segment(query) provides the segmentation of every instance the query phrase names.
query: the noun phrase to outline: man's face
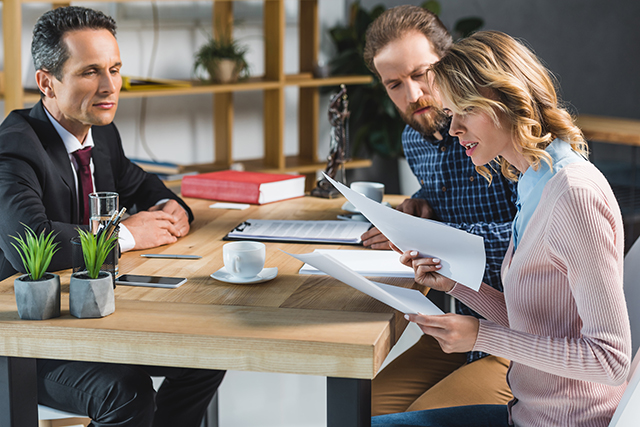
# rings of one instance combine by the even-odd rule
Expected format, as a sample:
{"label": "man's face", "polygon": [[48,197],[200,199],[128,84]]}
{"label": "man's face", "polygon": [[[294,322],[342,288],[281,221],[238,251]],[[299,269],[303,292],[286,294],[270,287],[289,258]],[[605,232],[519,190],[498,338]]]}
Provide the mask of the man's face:
{"label": "man's face", "polygon": [[63,67],[62,81],[50,74],[51,94],[45,93],[45,105],[54,118],[64,127],[79,138],[82,143],[91,125],[107,125],[113,121],[117,108],[119,94],[122,83],[120,72],[121,62],[118,45],[115,38],[108,30],[102,29],[97,30],[87,29],[67,33],[63,38],[68,50],[69,56]]}
{"label": "man's face", "polygon": [[436,94],[432,93],[427,78],[427,69],[440,59],[435,53],[429,40],[421,33],[413,31],[393,41],[378,52],[373,61],[383,84],[390,98],[397,108],[405,122],[424,135],[433,135],[447,120],[446,115],[442,112],[440,100]]}

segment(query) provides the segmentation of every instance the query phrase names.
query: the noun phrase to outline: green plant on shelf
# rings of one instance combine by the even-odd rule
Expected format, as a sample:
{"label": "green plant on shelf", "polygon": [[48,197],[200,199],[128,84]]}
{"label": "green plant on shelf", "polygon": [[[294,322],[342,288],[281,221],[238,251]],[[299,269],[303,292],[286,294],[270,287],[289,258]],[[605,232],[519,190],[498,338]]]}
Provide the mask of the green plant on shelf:
{"label": "green plant on shelf", "polygon": [[223,37],[209,37],[209,39],[198,51],[195,56],[194,71],[197,75],[201,69],[208,72],[211,81],[217,83],[229,83],[249,77],[249,67],[244,55],[248,52],[248,47],[229,37],[221,36]]}

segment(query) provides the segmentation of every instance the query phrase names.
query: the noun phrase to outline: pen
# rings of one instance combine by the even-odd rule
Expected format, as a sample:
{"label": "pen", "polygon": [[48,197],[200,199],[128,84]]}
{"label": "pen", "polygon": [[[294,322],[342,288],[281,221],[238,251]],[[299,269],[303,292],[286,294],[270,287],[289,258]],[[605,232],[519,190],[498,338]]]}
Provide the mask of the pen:
{"label": "pen", "polygon": [[199,259],[203,257],[196,255],[170,254],[141,254],[141,257],[152,258],[174,259]]}
{"label": "pen", "polygon": [[119,212],[115,211],[114,212],[110,218],[106,225],[100,228],[99,229],[96,234],[96,237],[99,238],[104,231],[114,222]]}
{"label": "pen", "polygon": [[115,231],[119,224],[122,219],[122,217],[126,211],[126,207],[123,207],[117,215],[115,219],[112,221],[110,221],[105,230],[106,236],[105,236],[107,239],[110,238]]}

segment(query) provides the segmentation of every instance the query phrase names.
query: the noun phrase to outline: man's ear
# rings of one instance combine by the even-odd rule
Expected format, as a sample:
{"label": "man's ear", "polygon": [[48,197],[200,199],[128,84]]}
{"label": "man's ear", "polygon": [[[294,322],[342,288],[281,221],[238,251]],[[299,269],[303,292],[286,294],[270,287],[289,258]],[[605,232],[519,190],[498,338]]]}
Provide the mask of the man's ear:
{"label": "man's ear", "polygon": [[45,97],[50,98],[55,98],[55,94],[52,83],[55,78],[52,74],[46,71],[39,69],[35,73],[36,82],[40,91]]}

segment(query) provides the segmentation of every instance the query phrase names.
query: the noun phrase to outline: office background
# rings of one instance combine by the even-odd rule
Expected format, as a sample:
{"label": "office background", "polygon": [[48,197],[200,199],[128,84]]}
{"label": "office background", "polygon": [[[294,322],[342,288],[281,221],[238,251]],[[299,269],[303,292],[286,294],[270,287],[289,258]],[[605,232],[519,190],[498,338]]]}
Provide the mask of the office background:
{"label": "office background", "polygon": [[[640,3],[635,0],[619,0],[612,2],[586,0],[440,0],[442,7],[441,19],[450,28],[459,17],[478,16],[485,21],[484,28],[500,30],[525,40],[556,75],[562,87],[562,96],[571,106],[573,112],[640,119],[640,26],[636,23],[640,15]],[[192,78],[193,55],[211,31],[211,2],[158,2],[159,30],[155,32],[151,2],[132,3],[77,3],[102,10],[115,17],[119,25],[118,36],[124,66],[122,72],[127,75],[183,79]],[[212,97],[208,94],[148,99],[143,120],[141,99],[122,99],[116,118],[128,156],[189,164],[213,161]],[[324,378],[233,372],[221,388],[221,424],[226,427],[241,426],[315,427],[325,424]],[[235,92],[234,159],[263,157],[262,92]],[[259,75],[263,73],[262,0],[248,0],[234,3],[236,22],[235,37],[249,46],[249,60],[252,74]],[[348,18],[348,10],[353,0],[319,0],[321,39],[320,61],[328,62],[334,50],[325,30]],[[289,0],[286,4],[287,23],[285,61],[285,73],[297,72],[297,0]],[[49,4],[24,4],[22,41],[25,81],[29,80],[31,29],[37,17],[49,8]],[[285,153],[291,155],[297,152],[297,89],[291,88],[286,91]],[[597,159],[605,167],[618,168],[631,161],[630,147],[610,146],[604,149],[596,143],[594,148]],[[319,154],[324,157],[328,151],[329,131],[326,115],[327,96],[323,96],[321,106]],[[421,4],[422,0],[362,0],[361,5],[366,8],[382,3],[389,7],[401,4]],[[290,393],[295,386],[300,393]]]}

